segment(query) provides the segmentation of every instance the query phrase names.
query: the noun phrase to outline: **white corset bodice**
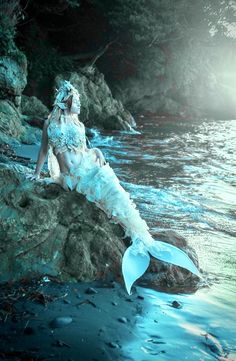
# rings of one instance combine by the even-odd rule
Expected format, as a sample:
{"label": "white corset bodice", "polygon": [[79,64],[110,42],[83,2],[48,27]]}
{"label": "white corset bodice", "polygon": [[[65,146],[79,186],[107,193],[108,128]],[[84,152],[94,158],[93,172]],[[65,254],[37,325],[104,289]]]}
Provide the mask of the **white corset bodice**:
{"label": "white corset bodice", "polygon": [[53,148],[55,154],[67,151],[68,150],[75,150],[79,148],[86,149],[86,143],[85,128],[83,123],[75,124],[73,121],[59,124],[55,122],[51,122],[48,127],[47,131],[49,143]]}

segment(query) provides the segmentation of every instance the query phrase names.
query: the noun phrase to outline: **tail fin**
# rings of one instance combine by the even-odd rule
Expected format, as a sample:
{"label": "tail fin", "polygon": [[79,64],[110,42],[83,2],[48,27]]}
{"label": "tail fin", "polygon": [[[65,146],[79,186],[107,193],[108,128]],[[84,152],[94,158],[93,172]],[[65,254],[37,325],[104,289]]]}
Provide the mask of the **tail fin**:
{"label": "tail fin", "polygon": [[199,271],[193,262],[185,252],[178,248],[170,244],[163,242],[159,241],[155,241],[150,244],[146,246],[145,252],[137,252],[137,250],[133,244],[127,248],[124,254],[122,261],[122,271],[125,284],[127,291],[130,296],[131,292],[131,288],[134,282],[140,277],[144,274],[148,267],[150,262],[150,258],[149,253],[154,257],[162,261],[170,263],[185,268],[202,279],[202,277]]}
{"label": "tail fin", "polygon": [[150,262],[150,257],[147,251],[144,255],[144,253],[139,253],[135,254],[132,252],[134,248],[134,245],[130,245],[126,250],[123,257],[122,262],[122,271],[125,283],[126,289],[129,295],[131,294],[131,288],[134,282],[140,277],[144,274],[148,267]]}

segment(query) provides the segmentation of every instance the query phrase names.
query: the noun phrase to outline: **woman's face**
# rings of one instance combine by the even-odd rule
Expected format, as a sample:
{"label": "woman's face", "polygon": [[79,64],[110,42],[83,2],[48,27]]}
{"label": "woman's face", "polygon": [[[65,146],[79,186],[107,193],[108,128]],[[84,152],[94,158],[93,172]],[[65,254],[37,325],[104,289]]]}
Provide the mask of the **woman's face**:
{"label": "woman's face", "polygon": [[74,95],[68,99],[70,99],[69,108],[70,106],[70,109],[71,113],[80,114],[80,100],[79,96],[75,95]]}

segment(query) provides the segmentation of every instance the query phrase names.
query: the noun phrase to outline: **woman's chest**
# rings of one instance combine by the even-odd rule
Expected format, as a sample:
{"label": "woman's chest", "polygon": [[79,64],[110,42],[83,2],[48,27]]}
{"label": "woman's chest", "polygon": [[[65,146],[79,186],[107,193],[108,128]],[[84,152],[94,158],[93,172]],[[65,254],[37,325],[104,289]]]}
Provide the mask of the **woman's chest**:
{"label": "woman's chest", "polygon": [[49,141],[54,142],[65,142],[71,144],[76,144],[84,138],[85,138],[85,130],[83,125],[78,125],[71,123],[62,124],[58,125],[57,123],[50,123],[47,130]]}

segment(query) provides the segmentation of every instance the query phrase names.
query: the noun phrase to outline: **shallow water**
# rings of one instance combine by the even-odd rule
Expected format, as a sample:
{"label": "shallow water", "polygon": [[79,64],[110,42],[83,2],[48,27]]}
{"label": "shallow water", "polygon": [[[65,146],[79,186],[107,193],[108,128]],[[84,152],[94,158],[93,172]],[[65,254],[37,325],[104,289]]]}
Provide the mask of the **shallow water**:
{"label": "shallow water", "polygon": [[[127,356],[126,360],[144,361],[159,360],[236,360],[236,244],[236,166],[234,152],[236,148],[236,121],[192,121],[172,120],[165,118],[141,118],[137,133],[117,132],[102,134],[95,129],[92,145],[100,147],[111,165],[119,177],[125,189],[129,191],[150,227],[154,231],[172,230],[185,237],[196,250],[199,260],[200,268],[207,273],[210,287],[201,289],[192,295],[175,295],[143,289],[142,292],[149,301],[147,307],[137,316],[134,340],[123,344],[122,347]],[[31,155],[36,160],[35,147],[26,146],[16,151],[20,155]],[[174,299],[180,302],[184,306],[180,309],[169,307]]]}
{"label": "shallow water", "polygon": [[[222,359],[223,356],[236,361],[236,210],[236,166],[234,154],[236,147],[236,121],[177,121],[164,118],[148,119],[143,118],[138,129],[142,133],[115,132],[111,135],[102,135],[95,131],[93,144],[101,148],[125,187],[131,194],[138,206],[142,215],[152,229],[157,231],[172,230],[185,237],[196,250],[201,268],[207,273],[212,286],[200,290],[194,295],[170,295],[153,291],[146,291],[150,301],[150,309],[147,317],[140,317],[139,323],[140,341],[126,345],[131,357],[135,357],[136,361],[153,360],[158,353],[158,359],[173,360],[177,351],[178,359],[207,360]],[[161,315],[157,332],[164,332],[164,343],[152,342],[151,334],[155,331],[154,319]],[[185,306],[180,310],[170,308],[169,302],[177,298]]]}

